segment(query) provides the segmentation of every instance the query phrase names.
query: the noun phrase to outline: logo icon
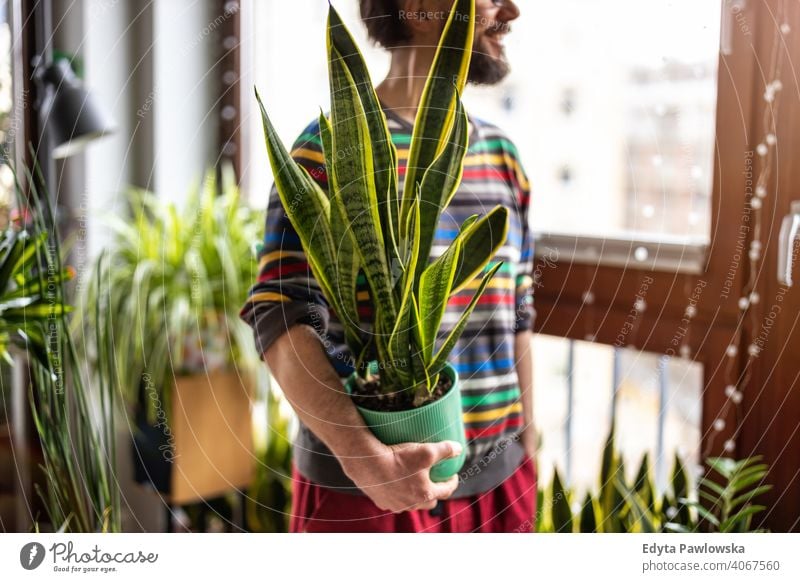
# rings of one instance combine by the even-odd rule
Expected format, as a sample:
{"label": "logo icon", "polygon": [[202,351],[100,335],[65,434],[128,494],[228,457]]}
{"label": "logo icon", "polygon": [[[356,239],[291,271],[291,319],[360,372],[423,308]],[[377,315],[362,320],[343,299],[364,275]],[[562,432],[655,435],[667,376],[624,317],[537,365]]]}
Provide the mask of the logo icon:
{"label": "logo icon", "polygon": [[23,546],[20,552],[20,562],[23,568],[27,570],[32,570],[41,565],[45,557],[45,549],[43,545],[37,542],[30,542]]}

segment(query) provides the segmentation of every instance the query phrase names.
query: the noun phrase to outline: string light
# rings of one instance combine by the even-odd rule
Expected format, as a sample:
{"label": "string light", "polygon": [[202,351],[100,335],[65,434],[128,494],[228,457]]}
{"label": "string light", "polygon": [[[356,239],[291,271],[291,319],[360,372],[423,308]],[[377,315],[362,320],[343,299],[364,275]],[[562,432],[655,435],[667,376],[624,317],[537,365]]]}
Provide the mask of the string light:
{"label": "string light", "polygon": [[[765,103],[762,119],[763,140],[758,143],[756,150],[760,160],[758,175],[753,193],[748,202],[753,212],[751,220],[753,238],[749,246],[749,271],[738,306],[740,310],[733,338],[726,350],[727,359],[725,369],[726,384],[724,390],[726,399],[712,425],[712,432],[707,440],[703,458],[711,454],[716,435],[722,432],[727,425],[725,419],[733,414],[734,421],[730,429],[730,435],[721,446],[726,453],[736,452],[741,414],[740,406],[751,377],[753,360],[760,355],[761,346],[751,342],[746,349],[747,358],[740,374],[737,368],[738,345],[742,342],[742,329],[757,330],[761,311],[753,308],[760,303],[760,296],[755,290],[757,274],[761,271],[760,263],[763,259],[761,238],[763,201],[768,195],[767,187],[775,159],[775,147],[778,141],[775,128],[779,100],[778,95],[784,86],[780,80],[784,56],[782,35],[789,35],[792,27],[782,18],[786,13],[786,0],[781,0],[778,9],[778,21],[784,22],[775,30],[767,77],[772,80],[765,85],[763,97]],[[750,326],[745,326],[745,317],[750,317]]]}
{"label": "string light", "polygon": [[[744,292],[738,301],[740,312],[732,341],[725,351],[727,358],[725,369],[726,385],[724,391],[726,400],[712,426],[713,430],[706,442],[703,458],[708,457],[714,445],[715,435],[725,430],[727,426],[726,420],[733,407],[737,417],[751,373],[751,362],[760,354],[761,348],[755,344],[747,346],[747,360],[741,377],[735,371],[739,351],[737,346],[741,341],[744,318],[750,315],[752,324],[749,329],[757,329],[759,312],[752,308],[760,303],[760,296],[755,290],[756,278],[762,258],[761,225],[761,210],[768,195],[767,185],[769,181],[777,140],[773,121],[777,114],[778,95],[783,87],[780,77],[784,55],[780,48],[780,34],[787,35],[792,31],[788,22],[783,22],[777,29],[773,44],[768,78],[773,79],[764,87],[763,140],[757,144],[755,150],[761,161],[759,168],[760,172],[752,195],[747,202],[753,211],[752,229],[753,237],[749,247],[748,256],[750,262],[749,277],[744,286]],[[597,337],[591,330],[594,326],[594,310],[588,310],[584,323],[585,328],[584,339],[592,343]],[[738,435],[738,417],[732,427],[732,436],[724,441],[722,447],[725,452],[732,453],[738,448],[735,439]],[[682,358],[690,358],[692,353],[689,343],[688,328],[681,340],[678,352]],[[631,330],[627,335],[627,345],[636,345],[636,338],[641,318],[636,317]],[[634,259],[642,263],[649,258],[647,247],[639,246],[634,251]],[[594,303],[595,297],[590,284],[582,296],[583,304],[590,305]],[[646,301],[638,296],[633,307],[640,315],[646,308]],[[697,313],[696,307],[689,305],[685,311],[686,318],[691,320]],[[664,159],[657,155],[650,158],[653,166],[660,166]],[[698,476],[705,474],[705,467],[697,464],[694,468]],[[785,0],[781,0],[778,14],[785,14]],[[650,217],[652,210],[646,206],[642,212],[645,217]],[[590,258],[598,256],[595,248],[590,248]],[[687,278],[687,294],[689,285]]]}

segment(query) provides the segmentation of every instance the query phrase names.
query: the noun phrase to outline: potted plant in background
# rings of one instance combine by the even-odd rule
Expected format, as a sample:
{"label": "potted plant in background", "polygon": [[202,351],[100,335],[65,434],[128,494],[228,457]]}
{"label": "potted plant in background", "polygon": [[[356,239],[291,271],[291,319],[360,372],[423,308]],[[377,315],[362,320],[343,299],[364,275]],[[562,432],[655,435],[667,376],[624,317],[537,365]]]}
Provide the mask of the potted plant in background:
{"label": "potted plant in background", "polygon": [[737,460],[726,458],[710,458],[705,461],[710,471],[693,488],[683,462],[679,456],[675,456],[673,469],[665,492],[659,493],[653,480],[649,457],[646,453],[641,460],[634,480],[630,483],[626,478],[622,457],[615,444],[613,423],[603,450],[597,495],[587,491],[582,500],[576,497],[575,492],[564,485],[557,468],[549,487],[538,490],[536,531],[546,533],[599,533],[725,532],[730,533],[764,531],[751,526],[754,516],[765,510],[765,506],[754,503],[758,497],[770,490],[771,486],[765,483],[769,469],[758,456]]}
{"label": "potted plant in background", "polygon": [[[48,529],[73,533],[121,531],[120,497],[115,478],[114,415],[117,387],[112,381],[93,384],[82,372],[67,316],[73,309],[68,303],[66,285],[74,276],[74,269],[62,265],[62,252],[58,229],[53,220],[54,212],[48,194],[36,187],[37,180],[27,172],[30,190],[27,199],[16,179],[17,217],[4,226],[0,239],[0,356],[5,364],[27,366],[31,373],[27,390],[34,424],[41,446],[42,486],[36,485],[37,492],[43,501]],[[93,333],[95,351],[102,352],[109,333],[108,321],[97,316],[98,326]],[[41,516],[35,515],[35,529],[42,529]],[[27,362],[18,356],[27,355]]]}
{"label": "potted plant in background", "polygon": [[253,472],[251,399],[253,376],[258,359],[246,326],[238,319],[238,309],[246,299],[247,285],[257,271],[253,241],[259,240],[264,214],[242,204],[231,171],[225,168],[221,184],[212,169],[201,186],[191,193],[182,209],[152,193],[135,190],[128,195],[132,220],[109,219],[115,239],[106,259],[97,271],[98,282],[86,286],[86,304],[95,305],[97,285],[109,295],[107,309],[115,331],[112,350],[99,355],[104,369],[119,376],[128,407],[137,424],[133,453],[138,481],[150,483],[177,506],[249,485]]}
{"label": "potted plant in background", "polygon": [[[269,157],[279,194],[291,222],[297,232],[322,292],[344,327],[346,341],[354,356],[355,371],[346,386],[370,429],[386,444],[455,440],[461,442],[465,451],[457,458],[443,461],[431,468],[431,479],[444,480],[455,474],[463,464],[466,453],[458,375],[447,360],[479,298],[500,264],[484,270],[507,234],[508,209],[498,206],[482,217],[472,216],[461,225],[459,234],[444,253],[430,261],[432,243],[439,219],[459,185],[468,141],[468,120],[459,96],[465,85],[473,40],[475,7],[473,0],[456,0],[451,9],[422,96],[413,130],[403,191],[399,192],[397,158],[382,111],[361,53],[333,7],[329,8],[327,39],[331,101],[330,120],[320,114],[321,139],[329,178],[328,192],[322,190],[301,166],[294,162],[278,137],[259,97]],[[441,342],[437,341],[447,300],[479,275],[481,279],[474,296],[457,323]],[[374,321],[362,322],[356,308],[356,278],[363,271],[375,310]]]}

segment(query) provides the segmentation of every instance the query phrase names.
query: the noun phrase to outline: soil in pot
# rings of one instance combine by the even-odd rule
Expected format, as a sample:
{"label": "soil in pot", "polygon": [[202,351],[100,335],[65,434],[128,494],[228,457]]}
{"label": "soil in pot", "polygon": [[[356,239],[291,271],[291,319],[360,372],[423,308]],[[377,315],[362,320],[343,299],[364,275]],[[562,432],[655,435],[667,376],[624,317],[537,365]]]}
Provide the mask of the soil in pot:
{"label": "soil in pot", "polygon": [[[394,412],[408,410],[415,408],[413,404],[414,392],[409,389],[383,394],[380,389],[380,375],[374,375],[372,380],[363,383],[357,382],[353,385],[351,396],[354,403],[359,406],[366,409],[385,412]],[[441,373],[431,398],[423,406],[434,402],[445,395],[452,386],[452,381],[448,374]]]}

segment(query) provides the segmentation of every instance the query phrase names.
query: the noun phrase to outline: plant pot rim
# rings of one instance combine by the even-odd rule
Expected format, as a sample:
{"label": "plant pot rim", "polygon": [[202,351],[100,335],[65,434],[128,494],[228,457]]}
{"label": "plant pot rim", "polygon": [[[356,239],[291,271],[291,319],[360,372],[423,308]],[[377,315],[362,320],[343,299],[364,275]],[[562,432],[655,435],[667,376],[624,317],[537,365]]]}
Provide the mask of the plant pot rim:
{"label": "plant pot rim", "polygon": [[[451,379],[451,385],[445,393],[439,398],[435,400],[426,402],[422,406],[390,411],[380,410],[376,410],[360,406],[354,402],[354,404],[359,411],[365,411],[374,417],[390,418],[397,415],[405,415],[416,412],[420,412],[445,402],[459,392],[458,385],[459,378],[456,370],[450,363],[446,363],[440,373],[447,373]],[[353,372],[347,379],[345,383],[345,388],[349,396],[352,396],[351,385],[357,373]],[[370,366],[376,361],[370,361],[368,365]]]}

